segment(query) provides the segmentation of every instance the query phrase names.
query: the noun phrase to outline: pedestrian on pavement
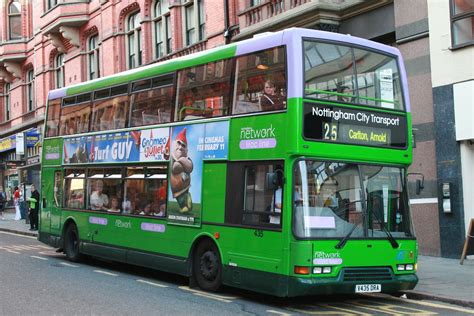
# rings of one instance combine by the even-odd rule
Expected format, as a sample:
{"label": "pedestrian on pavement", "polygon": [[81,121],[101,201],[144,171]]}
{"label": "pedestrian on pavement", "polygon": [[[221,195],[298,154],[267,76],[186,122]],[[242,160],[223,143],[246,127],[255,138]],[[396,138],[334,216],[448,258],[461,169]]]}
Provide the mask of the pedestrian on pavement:
{"label": "pedestrian on pavement", "polygon": [[21,194],[19,189],[18,186],[15,186],[14,191],[13,197],[15,209],[16,211],[14,220],[19,220],[21,219],[20,200]]}
{"label": "pedestrian on pavement", "polygon": [[0,217],[3,221],[5,219],[4,214],[4,209],[7,201],[6,200],[5,195],[3,191],[0,191]]}
{"label": "pedestrian on pavement", "polygon": [[30,231],[37,230],[38,230],[38,218],[39,202],[40,198],[39,193],[34,184],[33,183],[30,187],[31,195],[32,196],[28,198],[29,203],[30,201],[29,211],[30,227]]}

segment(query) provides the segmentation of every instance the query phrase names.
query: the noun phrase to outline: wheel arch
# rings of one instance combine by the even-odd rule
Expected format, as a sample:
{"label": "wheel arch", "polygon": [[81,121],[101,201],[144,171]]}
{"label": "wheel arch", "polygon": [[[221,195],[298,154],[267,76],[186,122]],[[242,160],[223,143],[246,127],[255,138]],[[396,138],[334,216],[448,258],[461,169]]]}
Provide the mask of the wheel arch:
{"label": "wheel arch", "polygon": [[75,219],[71,217],[68,217],[65,221],[62,227],[61,232],[61,240],[60,245],[61,243],[61,248],[64,249],[65,235],[67,228],[71,225],[75,225],[78,233],[78,237],[80,237],[80,233]]}
{"label": "wheel arch", "polygon": [[193,265],[194,255],[198,245],[205,240],[209,240],[213,243],[214,243],[219,253],[221,259],[221,263],[223,263],[223,254],[220,246],[216,238],[211,234],[207,232],[205,232],[198,235],[193,239],[191,247],[188,254],[188,266],[187,268],[188,276],[192,276],[193,274]]}

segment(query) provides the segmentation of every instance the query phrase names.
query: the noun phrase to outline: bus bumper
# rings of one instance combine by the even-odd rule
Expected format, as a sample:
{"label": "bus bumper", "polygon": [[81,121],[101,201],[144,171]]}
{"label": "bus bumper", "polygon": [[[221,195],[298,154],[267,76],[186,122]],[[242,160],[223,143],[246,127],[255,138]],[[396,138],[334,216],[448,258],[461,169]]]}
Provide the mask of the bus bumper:
{"label": "bus bumper", "polygon": [[381,284],[381,293],[392,293],[405,290],[410,290],[414,288],[418,281],[416,274],[408,274],[406,275],[397,275],[393,276],[392,280],[386,281],[370,281],[348,282],[342,280],[341,276],[333,278],[307,278],[289,277],[288,296],[297,296],[314,295],[339,293],[346,294],[355,294],[355,286],[358,284]]}

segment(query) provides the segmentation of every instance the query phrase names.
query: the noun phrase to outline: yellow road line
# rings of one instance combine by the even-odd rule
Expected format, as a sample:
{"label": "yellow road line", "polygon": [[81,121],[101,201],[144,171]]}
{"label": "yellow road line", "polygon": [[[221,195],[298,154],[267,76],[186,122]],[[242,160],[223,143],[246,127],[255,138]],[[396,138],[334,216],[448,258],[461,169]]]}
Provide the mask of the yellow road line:
{"label": "yellow road line", "polygon": [[338,315],[347,316],[355,315],[357,314],[351,313],[342,313],[338,311],[313,311],[305,310],[294,308],[290,308],[288,309],[299,313],[314,315]]}
{"label": "yellow road line", "polygon": [[416,304],[426,306],[439,308],[462,312],[470,314],[474,314],[474,310],[460,307],[445,305],[440,304],[421,301],[410,299],[405,299],[394,297],[387,297],[387,299],[399,301],[404,301],[404,302],[408,301],[413,304]]}
{"label": "yellow road line", "polygon": [[[331,308],[334,309],[339,310],[350,313],[355,313],[356,315],[367,316],[372,315],[370,314],[369,314],[352,310],[351,309],[343,308],[336,306],[335,306],[328,304],[319,304],[319,305],[327,308]],[[347,304],[345,305],[350,305],[348,304]]]}
{"label": "yellow road line", "polygon": [[213,294],[203,291],[192,289],[186,286],[180,286],[179,288],[183,290],[188,291],[194,294],[195,295],[212,299],[228,303],[233,302],[231,301],[237,299],[237,297],[224,296],[215,294]]}
{"label": "yellow road line", "polygon": [[418,314],[425,315],[434,315],[438,313],[434,312],[428,311],[397,305],[379,303],[377,302],[378,305],[372,305],[364,303],[365,299],[360,301],[348,301],[347,304],[352,305],[358,306],[362,308],[374,311],[381,312],[392,315],[414,315]]}

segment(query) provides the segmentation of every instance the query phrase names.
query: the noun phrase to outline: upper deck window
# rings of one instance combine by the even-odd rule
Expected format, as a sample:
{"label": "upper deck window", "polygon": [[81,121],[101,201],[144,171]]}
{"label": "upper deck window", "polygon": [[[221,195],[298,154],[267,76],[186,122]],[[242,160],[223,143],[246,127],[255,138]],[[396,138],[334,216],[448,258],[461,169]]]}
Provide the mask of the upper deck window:
{"label": "upper deck window", "polygon": [[167,123],[171,121],[172,115],[174,92],[174,87],[173,83],[174,77],[172,74],[155,78],[140,81],[132,83],[132,99],[131,122],[132,127],[156,124]]}
{"label": "upper deck window", "polygon": [[228,114],[228,107],[231,97],[231,86],[232,60],[223,60],[185,69],[178,72],[178,106],[176,120],[187,120],[222,116]]}
{"label": "upper deck window", "polygon": [[286,108],[286,79],[285,50],[283,46],[274,48],[238,57],[237,60],[236,90],[233,110],[233,114],[238,114],[267,111],[282,110]]}
{"label": "upper deck window", "polygon": [[58,136],[59,128],[59,123],[61,107],[61,98],[57,98],[59,99],[49,100],[48,103],[47,121],[46,124],[46,137],[51,137]]}
{"label": "upper deck window", "polygon": [[305,97],[366,105],[400,110],[404,109],[400,78],[396,57],[361,49],[340,45],[310,41],[304,41],[305,82]]}

